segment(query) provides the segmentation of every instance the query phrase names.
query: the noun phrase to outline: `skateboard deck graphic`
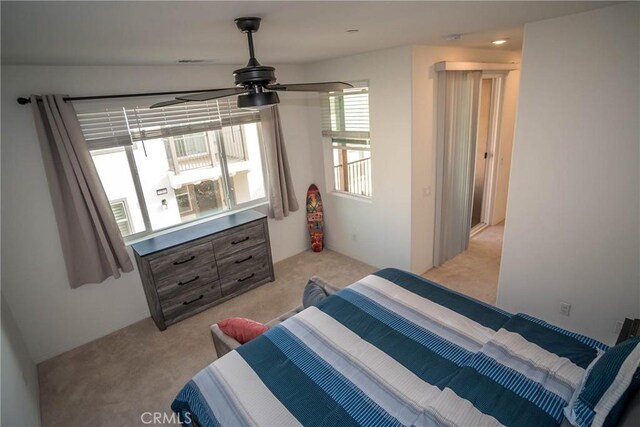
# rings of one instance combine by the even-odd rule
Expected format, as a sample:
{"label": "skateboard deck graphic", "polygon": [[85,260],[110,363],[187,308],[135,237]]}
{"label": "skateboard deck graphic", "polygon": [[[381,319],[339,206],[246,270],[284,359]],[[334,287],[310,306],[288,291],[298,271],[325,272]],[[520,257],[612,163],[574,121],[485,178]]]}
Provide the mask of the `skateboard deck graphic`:
{"label": "skateboard deck graphic", "polygon": [[309,188],[307,192],[306,202],[308,230],[311,238],[311,247],[314,252],[321,252],[323,249],[323,236],[324,238],[323,229],[324,224],[323,213],[323,206],[321,196],[319,191],[315,184],[312,184]]}

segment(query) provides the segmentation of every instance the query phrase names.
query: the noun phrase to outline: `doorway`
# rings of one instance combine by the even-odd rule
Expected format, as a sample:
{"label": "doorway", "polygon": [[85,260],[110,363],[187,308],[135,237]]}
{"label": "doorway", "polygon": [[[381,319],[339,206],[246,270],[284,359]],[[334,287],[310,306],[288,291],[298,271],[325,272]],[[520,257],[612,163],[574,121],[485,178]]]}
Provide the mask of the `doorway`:
{"label": "doorway", "polygon": [[502,75],[483,73],[481,81],[478,111],[478,124],[474,164],[473,192],[470,233],[473,237],[492,223],[494,191],[498,163],[494,161],[494,155],[497,151],[497,135],[499,120],[499,106],[501,97]]}
{"label": "doorway", "polygon": [[485,223],[482,210],[484,202],[486,175],[486,166],[488,154],[488,144],[491,102],[492,80],[483,78],[481,85],[479,116],[475,162],[473,199],[472,206],[472,221],[471,225],[472,229],[479,224]]}
{"label": "doorway", "polygon": [[469,248],[469,240],[490,225],[495,225],[498,213],[494,211],[497,189],[499,158],[498,142],[504,83],[508,71],[499,67],[495,70],[460,70],[458,66],[450,71],[444,66],[438,77],[438,137],[436,149],[436,204],[434,258],[434,265],[438,266]]}

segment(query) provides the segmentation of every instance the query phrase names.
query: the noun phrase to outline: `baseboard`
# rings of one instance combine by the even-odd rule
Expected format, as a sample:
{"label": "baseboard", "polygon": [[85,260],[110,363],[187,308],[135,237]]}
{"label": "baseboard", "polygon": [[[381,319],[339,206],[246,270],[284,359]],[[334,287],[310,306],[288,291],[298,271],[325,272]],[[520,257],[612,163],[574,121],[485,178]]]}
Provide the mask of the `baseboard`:
{"label": "baseboard", "polygon": [[484,223],[480,223],[471,229],[470,236],[470,238],[472,238],[479,234],[481,232],[488,228],[488,225]]}

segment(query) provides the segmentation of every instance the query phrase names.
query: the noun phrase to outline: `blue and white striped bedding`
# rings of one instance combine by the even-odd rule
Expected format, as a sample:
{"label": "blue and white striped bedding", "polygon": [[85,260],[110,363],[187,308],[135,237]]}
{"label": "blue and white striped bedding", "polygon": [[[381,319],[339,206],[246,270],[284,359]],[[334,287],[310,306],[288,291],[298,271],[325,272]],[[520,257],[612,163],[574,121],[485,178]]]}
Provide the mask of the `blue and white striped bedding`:
{"label": "blue and white striped bedding", "polygon": [[194,376],[179,393],[171,408],[185,420],[195,420],[201,427],[252,425],[278,426],[299,425],[505,425],[532,426],[559,425],[563,419],[562,411],[581,380],[587,366],[605,346],[597,341],[565,331],[525,315],[512,315],[411,274],[394,269],[385,269],[364,278],[320,303],[318,307],[311,307],[219,359]]}

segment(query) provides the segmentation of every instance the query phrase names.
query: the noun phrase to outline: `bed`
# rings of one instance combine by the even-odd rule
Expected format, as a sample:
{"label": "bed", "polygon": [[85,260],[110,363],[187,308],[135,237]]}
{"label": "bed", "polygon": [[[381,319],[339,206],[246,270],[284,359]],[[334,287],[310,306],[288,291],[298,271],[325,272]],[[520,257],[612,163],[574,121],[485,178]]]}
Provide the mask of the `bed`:
{"label": "bed", "polygon": [[564,421],[563,411],[591,362],[606,345],[587,337],[566,331],[524,314],[511,314],[401,270],[384,269],[364,278],[271,329],[257,338],[222,357],[195,375],[178,394],[172,406],[184,425],[215,426],[261,425],[276,426],[301,425],[478,425],[557,426]]}

